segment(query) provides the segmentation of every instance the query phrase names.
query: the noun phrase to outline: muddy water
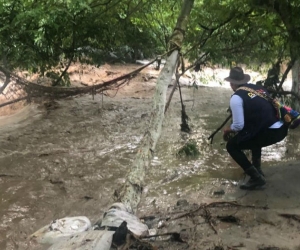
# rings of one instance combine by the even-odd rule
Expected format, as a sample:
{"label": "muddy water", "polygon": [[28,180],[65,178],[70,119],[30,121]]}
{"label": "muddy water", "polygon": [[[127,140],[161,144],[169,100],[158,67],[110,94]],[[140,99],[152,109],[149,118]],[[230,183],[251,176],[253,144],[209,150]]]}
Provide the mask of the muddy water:
{"label": "muddy water", "polygon": [[[0,158],[0,249],[39,249],[26,240],[29,235],[56,218],[70,216],[85,215],[93,222],[97,221],[112,202],[114,190],[124,182],[124,178],[132,163],[140,141],[147,126],[152,104],[152,98],[132,98],[128,96],[118,96],[114,98],[96,96],[94,101],[89,95],[54,103],[45,110],[36,106],[29,106],[14,116],[0,119],[0,137],[1,141]],[[234,189],[237,182],[241,179],[242,171],[230,158],[226,152],[220,133],[215,136],[213,146],[206,139],[227,117],[226,111],[231,91],[227,88],[214,88],[202,87],[197,90],[182,88],[187,113],[190,118],[189,124],[193,132],[189,135],[180,132],[181,117],[179,97],[175,94],[165,122],[163,132],[158,144],[147,178],[144,198],[141,204],[139,214],[147,214],[159,209],[166,209],[180,199],[186,199],[199,203],[212,198],[213,190],[219,190],[224,185],[230,185]],[[270,167],[280,161],[290,161],[299,160],[299,131],[293,131],[283,142],[265,149],[263,153],[264,167]],[[184,159],[176,157],[176,151],[189,139],[195,139],[201,152],[197,159]]]}

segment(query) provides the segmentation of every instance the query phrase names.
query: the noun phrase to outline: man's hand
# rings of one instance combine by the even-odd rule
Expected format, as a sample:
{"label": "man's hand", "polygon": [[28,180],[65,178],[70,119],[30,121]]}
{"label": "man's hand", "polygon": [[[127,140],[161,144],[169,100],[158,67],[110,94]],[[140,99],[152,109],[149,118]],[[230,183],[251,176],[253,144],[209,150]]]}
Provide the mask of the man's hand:
{"label": "man's hand", "polygon": [[231,130],[231,129],[230,127],[226,127],[223,131],[223,140],[227,142],[228,141],[234,136],[235,131]]}

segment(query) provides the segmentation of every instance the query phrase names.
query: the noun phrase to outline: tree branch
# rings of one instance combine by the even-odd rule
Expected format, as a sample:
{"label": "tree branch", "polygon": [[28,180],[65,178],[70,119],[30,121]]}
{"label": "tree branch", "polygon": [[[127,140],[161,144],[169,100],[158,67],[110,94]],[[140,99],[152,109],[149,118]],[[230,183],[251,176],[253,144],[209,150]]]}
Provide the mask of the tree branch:
{"label": "tree branch", "polygon": [[271,93],[282,95],[291,95],[295,97],[299,102],[300,100],[300,95],[299,95],[296,93],[292,91],[277,91],[273,89],[268,89],[270,88],[266,89]]}
{"label": "tree branch", "polygon": [[281,89],[283,84],[286,79],[289,72],[292,68],[296,60],[294,59],[292,59],[288,64],[288,66],[285,71],[283,75],[278,88]]}

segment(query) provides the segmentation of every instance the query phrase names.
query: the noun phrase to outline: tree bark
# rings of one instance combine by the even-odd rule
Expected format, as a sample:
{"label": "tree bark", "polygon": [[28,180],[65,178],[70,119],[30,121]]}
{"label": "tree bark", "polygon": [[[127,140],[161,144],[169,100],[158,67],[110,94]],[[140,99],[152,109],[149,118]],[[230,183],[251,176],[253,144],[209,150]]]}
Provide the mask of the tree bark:
{"label": "tree bark", "polygon": [[171,81],[175,71],[180,47],[183,41],[184,35],[186,29],[189,16],[193,6],[194,0],[184,0],[180,14],[178,18],[176,26],[170,40],[170,48],[173,50],[169,56],[164,67],[161,71],[157,80],[156,89],[153,100],[153,107],[149,126],[142,140],[137,154],[133,164],[127,176],[126,181],[119,195],[119,200],[135,212],[141,199],[144,185],[144,179],[155,149],[157,143],[161,133],[164,117],[164,113],[166,101],[166,97],[168,85]]}
{"label": "tree bark", "polygon": [[[300,59],[298,59],[294,64],[292,70],[292,91],[299,95],[300,93]],[[295,109],[299,111],[300,109],[300,104],[299,100],[297,100],[293,103],[294,109]]]}

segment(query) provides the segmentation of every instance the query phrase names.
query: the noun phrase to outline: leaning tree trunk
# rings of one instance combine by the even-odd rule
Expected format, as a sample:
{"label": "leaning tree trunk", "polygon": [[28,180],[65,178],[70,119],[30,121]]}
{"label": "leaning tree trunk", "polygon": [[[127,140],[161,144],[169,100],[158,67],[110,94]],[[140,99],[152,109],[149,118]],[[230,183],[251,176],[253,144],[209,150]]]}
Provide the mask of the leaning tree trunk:
{"label": "leaning tree trunk", "polygon": [[[300,59],[298,59],[294,64],[292,70],[292,91],[299,95],[300,95]],[[293,107],[297,110],[299,111],[300,109],[300,104],[299,100],[297,100],[293,103]]]}
{"label": "leaning tree trunk", "polygon": [[194,0],[184,0],[180,15],[179,15],[175,29],[170,40],[170,48],[172,51],[168,58],[164,67],[160,73],[157,81],[155,94],[153,100],[153,108],[150,123],[141,142],[140,146],[135,159],[126,179],[126,181],[119,195],[119,200],[129,208],[136,212],[138,205],[140,201],[144,185],[144,179],[155,149],[157,143],[161,133],[164,117],[167,89],[168,85],[171,81],[176,68],[179,50],[183,41],[184,34],[187,26],[188,18],[193,6]]}
{"label": "leaning tree trunk", "polygon": [[[120,244],[117,238],[121,235],[124,236],[125,231],[126,241],[122,243],[121,249],[125,249],[130,243],[131,237],[127,237],[126,227],[128,227],[134,235],[139,236],[143,235],[146,228],[144,224],[140,223],[137,217],[127,211],[136,213],[142,194],[144,185],[144,181],[152,156],[161,133],[164,116],[166,102],[167,88],[175,71],[178,59],[179,50],[181,46],[187,25],[188,18],[195,0],[184,0],[181,12],[172,36],[170,40],[170,47],[171,51],[165,65],[160,74],[157,81],[155,94],[153,100],[153,108],[149,125],[142,140],[134,161],[126,179],[125,183],[122,187],[119,194],[119,200],[122,204],[115,203],[103,216],[101,223],[101,227],[120,227],[121,229],[112,234],[106,230],[96,233],[92,230],[78,234],[76,237],[70,237],[70,233],[66,238],[57,241],[53,233],[61,232],[60,236],[64,236],[65,229],[52,231],[52,224],[46,226],[33,234],[32,237],[39,240],[41,242],[46,239],[51,240],[54,245],[48,250],[55,249],[77,249],[76,246],[84,246],[85,249],[101,249],[106,250],[110,249],[111,242]],[[116,206],[120,208],[120,211],[116,210]],[[104,246],[102,242],[109,243]],[[124,204],[127,208],[124,211]],[[63,223],[62,228],[67,223]],[[66,217],[61,220],[65,221]],[[121,221],[123,223],[117,225]],[[68,226],[67,230],[71,229]]]}

